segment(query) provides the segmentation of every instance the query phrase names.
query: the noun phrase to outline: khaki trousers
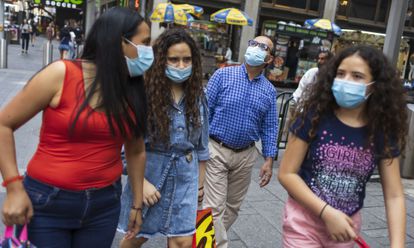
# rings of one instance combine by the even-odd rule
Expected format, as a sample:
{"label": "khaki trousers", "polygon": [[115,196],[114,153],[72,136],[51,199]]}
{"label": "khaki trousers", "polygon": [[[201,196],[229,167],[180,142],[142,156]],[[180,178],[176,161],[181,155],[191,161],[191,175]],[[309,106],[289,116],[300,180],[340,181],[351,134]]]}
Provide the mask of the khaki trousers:
{"label": "khaki trousers", "polygon": [[209,146],[210,158],[207,163],[204,187],[204,197],[203,208],[212,208],[217,246],[219,248],[228,248],[227,231],[236,220],[242,202],[246,196],[251,179],[252,169],[258,158],[259,154],[256,147],[254,146],[244,151],[237,153],[227,148],[223,147],[216,142],[210,139]]}

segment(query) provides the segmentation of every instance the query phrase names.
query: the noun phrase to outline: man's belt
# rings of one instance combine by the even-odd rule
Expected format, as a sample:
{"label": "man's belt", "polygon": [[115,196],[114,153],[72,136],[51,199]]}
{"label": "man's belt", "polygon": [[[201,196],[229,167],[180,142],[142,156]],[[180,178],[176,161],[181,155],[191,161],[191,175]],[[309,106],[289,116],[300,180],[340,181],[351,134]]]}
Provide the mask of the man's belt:
{"label": "man's belt", "polygon": [[231,150],[237,153],[244,151],[254,146],[255,146],[255,142],[253,142],[247,146],[246,147],[238,148],[234,148],[226,144],[216,137],[211,135],[210,134],[210,139],[211,139],[217,143],[221,146]]}

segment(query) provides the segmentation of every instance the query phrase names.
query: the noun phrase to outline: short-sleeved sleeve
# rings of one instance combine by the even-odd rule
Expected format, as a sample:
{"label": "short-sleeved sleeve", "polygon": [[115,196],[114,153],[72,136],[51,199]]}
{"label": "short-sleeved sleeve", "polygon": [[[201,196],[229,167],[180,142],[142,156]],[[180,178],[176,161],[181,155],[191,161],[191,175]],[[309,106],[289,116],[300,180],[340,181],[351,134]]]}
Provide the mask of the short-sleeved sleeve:
{"label": "short-sleeved sleeve", "polygon": [[311,124],[312,114],[307,114],[305,117],[304,122],[302,117],[299,117],[295,120],[294,121],[292,125],[290,126],[289,131],[301,139],[308,143],[310,143],[311,139],[309,135],[309,132],[311,128]]}
{"label": "short-sleeved sleeve", "polygon": [[376,149],[377,158],[380,159],[386,159],[398,157],[401,153],[400,149],[398,147],[396,139],[389,139],[390,149],[390,153],[388,154],[386,154],[385,143],[384,136],[381,132],[381,134],[377,135],[377,138],[375,142],[377,151]]}

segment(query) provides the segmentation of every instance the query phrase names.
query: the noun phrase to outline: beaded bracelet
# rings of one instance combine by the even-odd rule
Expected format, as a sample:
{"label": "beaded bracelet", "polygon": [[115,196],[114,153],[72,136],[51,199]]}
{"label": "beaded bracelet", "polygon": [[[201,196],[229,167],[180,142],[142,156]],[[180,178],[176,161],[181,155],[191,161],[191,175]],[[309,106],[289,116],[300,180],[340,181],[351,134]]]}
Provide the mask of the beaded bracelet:
{"label": "beaded bracelet", "polygon": [[19,181],[24,179],[24,177],[20,175],[19,175],[12,177],[3,181],[2,184],[3,187],[7,187],[7,185],[16,181]]}

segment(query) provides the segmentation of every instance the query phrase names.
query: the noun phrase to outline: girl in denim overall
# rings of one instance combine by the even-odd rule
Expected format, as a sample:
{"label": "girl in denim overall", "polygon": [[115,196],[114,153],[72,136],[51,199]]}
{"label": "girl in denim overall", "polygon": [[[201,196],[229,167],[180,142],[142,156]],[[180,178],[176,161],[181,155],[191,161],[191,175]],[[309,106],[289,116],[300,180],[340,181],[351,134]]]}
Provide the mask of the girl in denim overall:
{"label": "girl in denim overall", "polygon": [[160,236],[167,236],[169,248],[191,247],[196,221],[197,199],[202,197],[203,193],[202,188],[204,175],[205,161],[209,159],[208,144],[208,114],[202,85],[201,62],[200,54],[194,41],[185,30],[178,29],[165,31],[154,43],[155,62],[145,77],[148,111],[148,132],[146,140],[146,149],[147,159],[144,186],[144,206],[142,210],[143,224],[139,233],[136,237],[129,236],[127,224],[130,217],[131,199],[131,189],[128,182],[122,196],[121,216],[117,230],[127,234],[121,242],[121,247],[139,247],[149,238]]}

